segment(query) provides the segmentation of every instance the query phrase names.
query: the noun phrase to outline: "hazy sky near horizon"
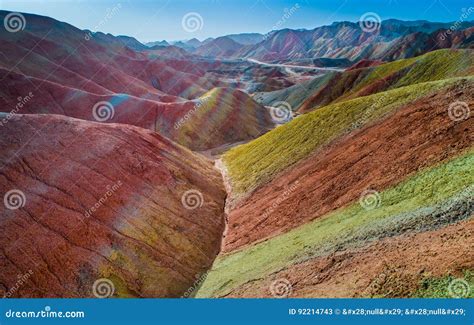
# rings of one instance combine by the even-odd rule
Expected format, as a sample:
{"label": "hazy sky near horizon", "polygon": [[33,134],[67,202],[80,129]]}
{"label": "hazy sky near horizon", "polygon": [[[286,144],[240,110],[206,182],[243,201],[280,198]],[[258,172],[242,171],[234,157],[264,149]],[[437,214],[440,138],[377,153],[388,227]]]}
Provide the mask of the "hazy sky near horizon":
{"label": "hazy sky near horizon", "polygon": [[[0,9],[45,15],[71,24],[79,28],[121,35],[132,36],[143,42],[162,40],[178,40],[196,38],[202,40],[208,37],[213,37],[236,33],[252,32],[267,33],[273,29],[292,28],[303,28],[310,29],[342,20],[358,21],[361,16],[369,12],[375,13],[383,20],[390,18],[409,20],[425,19],[425,20],[446,22],[459,20],[465,10],[474,6],[474,0],[302,0],[240,0],[236,1],[228,0],[99,0],[90,1],[84,0],[38,0],[34,1],[14,0],[0,0]],[[467,19],[474,20],[474,16]]]}

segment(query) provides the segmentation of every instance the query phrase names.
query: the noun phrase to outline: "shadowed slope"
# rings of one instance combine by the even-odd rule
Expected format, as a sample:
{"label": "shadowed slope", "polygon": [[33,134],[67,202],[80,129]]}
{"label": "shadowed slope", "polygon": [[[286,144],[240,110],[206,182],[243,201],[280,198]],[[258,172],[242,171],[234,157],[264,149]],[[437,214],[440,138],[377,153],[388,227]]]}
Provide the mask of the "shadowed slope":
{"label": "shadowed slope", "polygon": [[[220,175],[207,160],[150,131],[126,125],[93,123],[60,116],[32,115],[17,115],[6,120],[0,129],[1,155],[0,185],[2,196],[11,190],[24,192],[23,206],[2,205],[0,221],[1,240],[0,262],[2,270],[0,277],[0,289],[5,293],[15,286],[17,275],[32,271],[31,279],[13,294],[19,297],[92,297],[94,282],[101,278],[108,278],[115,286],[115,297],[178,297],[193,284],[197,275],[204,273],[211,264],[219,250],[224,224],[224,204],[225,194]],[[183,194],[191,190],[198,194],[196,206],[191,200],[182,202]]]}
{"label": "shadowed slope", "polygon": [[297,84],[283,89],[269,92],[258,92],[254,94],[253,98],[258,102],[266,106],[271,106],[278,102],[283,101],[289,104],[292,110],[297,111],[301,104],[325,87],[334,76],[340,74],[333,72],[331,72],[324,75]]}

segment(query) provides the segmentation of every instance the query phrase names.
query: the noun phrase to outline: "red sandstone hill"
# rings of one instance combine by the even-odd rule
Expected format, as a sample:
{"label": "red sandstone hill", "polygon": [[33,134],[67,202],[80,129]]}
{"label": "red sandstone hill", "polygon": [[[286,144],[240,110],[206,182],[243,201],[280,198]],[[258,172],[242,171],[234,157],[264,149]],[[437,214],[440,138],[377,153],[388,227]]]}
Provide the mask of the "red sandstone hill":
{"label": "red sandstone hill", "polygon": [[[216,80],[211,80],[204,78],[205,70],[200,64],[185,59],[169,61],[155,57],[151,57],[146,53],[136,51],[126,46],[120,37],[115,37],[109,34],[87,32],[65,23],[46,17],[29,14],[24,14],[27,23],[24,30],[20,33],[2,33],[0,47],[0,66],[8,70],[14,70],[23,74],[45,80],[56,82],[79,89],[102,94],[106,91],[134,95],[162,101],[174,101],[173,96],[189,98],[203,93],[211,87],[226,85]],[[0,10],[0,20],[8,13]],[[0,80],[6,76],[2,72]]]}
{"label": "red sandstone hill", "polygon": [[[93,297],[93,285],[99,279],[107,279],[113,283],[115,296],[148,297],[176,297],[182,295],[211,264],[219,250],[224,224],[224,204],[225,194],[220,175],[207,160],[153,132],[132,126],[94,123],[61,116],[47,115],[17,115],[10,117],[1,113],[3,125],[0,129],[0,190],[2,194],[15,190],[17,202],[12,195],[10,205],[1,205],[0,231],[2,235],[0,241],[0,292],[15,297]],[[13,292],[18,276],[31,272],[30,280]]]}
{"label": "red sandstone hill", "polygon": [[231,55],[241,48],[243,46],[236,42],[230,37],[222,36],[224,37],[219,37],[199,47],[195,52],[197,54],[202,56],[217,57],[227,57]]}
{"label": "red sandstone hill", "polygon": [[[247,94],[238,90],[229,88],[215,88],[196,100],[166,103],[124,94],[109,93],[105,95],[100,95],[60,84],[10,72],[4,79],[5,83],[0,88],[0,112],[13,112],[21,114],[58,114],[93,121],[101,121],[105,123],[120,123],[138,126],[155,131],[193,150],[208,150],[227,143],[253,139],[267,131],[273,124],[270,115],[264,107],[256,102]],[[0,73],[6,71],[0,68]]]}
{"label": "red sandstone hill", "polygon": [[[223,155],[219,165],[225,173],[229,196],[227,200],[228,221],[223,248],[202,286],[198,290],[197,297],[286,297],[292,298],[317,297],[455,297],[447,288],[453,277],[472,284],[473,207],[472,200],[474,179],[473,120],[469,108],[474,105],[473,80],[470,76],[415,84],[325,106],[304,114],[248,143],[232,148]],[[462,297],[473,297],[468,290]]]}

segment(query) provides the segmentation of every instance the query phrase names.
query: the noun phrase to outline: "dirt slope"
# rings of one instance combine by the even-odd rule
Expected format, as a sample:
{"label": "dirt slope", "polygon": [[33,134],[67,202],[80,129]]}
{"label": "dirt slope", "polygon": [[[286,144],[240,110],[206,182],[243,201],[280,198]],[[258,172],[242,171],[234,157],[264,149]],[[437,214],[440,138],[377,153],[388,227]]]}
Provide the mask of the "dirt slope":
{"label": "dirt slope", "polygon": [[[270,290],[272,282],[286,280],[290,283],[289,297],[339,297],[343,298],[358,297],[404,297],[417,296],[424,290],[429,289],[431,279],[437,279],[449,274],[454,278],[462,278],[464,270],[474,269],[474,256],[472,249],[474,242],[474,218],[441,229],[422,233],[404,235],[372,243],[362,248],[337,252],[330,255],[309,260],[302,263],[293,265],[262,280],[258,280],[250,284],[242,286],[225,297],[272,297]],[[449,297],[446,286],[442,293]]]}
{"label": "dirt slope", "polygon": [[305,160],[279,174],[269,183],[260,187],[250,196],[230,212],[228,235],[225,242],[224,250],[228,252],[249,244],[287,231],[358,199],[364,189],[383,190],[422,168],[459,154],[471,146],[474,140],[474,125],[471,118],[456,122],[450,119],[448,109],[451,103],[461,100],[472,106],[474,102],[472,84],[462,84],[418,100],[402,107],[394,114],[381,121],[338,139],[322,150],[317,150]]}

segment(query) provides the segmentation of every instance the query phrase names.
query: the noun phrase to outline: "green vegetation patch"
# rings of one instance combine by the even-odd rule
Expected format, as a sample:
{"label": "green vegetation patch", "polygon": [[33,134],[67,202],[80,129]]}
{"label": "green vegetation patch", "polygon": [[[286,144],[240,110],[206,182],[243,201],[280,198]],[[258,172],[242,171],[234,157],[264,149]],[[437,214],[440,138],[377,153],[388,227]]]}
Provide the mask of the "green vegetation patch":
{"label": "green vegetation patch", "polygon": [[456,277],[452,275],[447,275],[443,277],[427,277],[422,280],[417,291],[413,295],[413,297],[424,298],[474,298],[474,270],[464,270],[462,277]]}
{"label": "green vegetation patch", "polygon": [[474,59],[474,52],[471,50],[454,50],[447,49],[431,52],[416,58],[417,60],[403,78],[396,83],[395,87],[410,85],[416,83],[432,81],[469,75],[473,73]]}
{"label": "green vegetation patch", "polygon": [[[391,85],[387,85],[386,90],[407,86],[419,83],[434,81],[451,78],[471,75],[473,73],[474,59],[474,52],[471,50],[459,50],[443,49],[424,54],[420,56],[391,62],[374,67],[367,68],[368,73],[358,84],[345,95],[336,100],[341,101],[355,94],[366,86],[395,74],[400,74],[400,79],[396,81]],[[346,73],[354,73],[350,71]]]}

